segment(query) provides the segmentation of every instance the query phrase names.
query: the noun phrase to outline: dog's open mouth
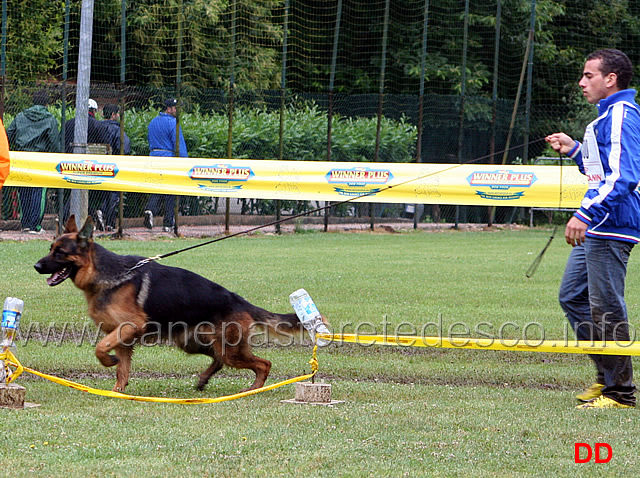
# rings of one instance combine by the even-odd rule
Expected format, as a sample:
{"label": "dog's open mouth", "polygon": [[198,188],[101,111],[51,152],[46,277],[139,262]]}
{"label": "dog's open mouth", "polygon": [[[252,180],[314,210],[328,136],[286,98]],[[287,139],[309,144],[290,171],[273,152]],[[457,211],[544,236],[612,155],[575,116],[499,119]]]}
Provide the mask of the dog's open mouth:
{"label": "dog's open mouth", "polygon": [[50,286],[55,286],[59,284],[65,280],[70,276],[71,272],[71,266],[63,269],[52,274],[51,277],[47,278],[47,284]]}

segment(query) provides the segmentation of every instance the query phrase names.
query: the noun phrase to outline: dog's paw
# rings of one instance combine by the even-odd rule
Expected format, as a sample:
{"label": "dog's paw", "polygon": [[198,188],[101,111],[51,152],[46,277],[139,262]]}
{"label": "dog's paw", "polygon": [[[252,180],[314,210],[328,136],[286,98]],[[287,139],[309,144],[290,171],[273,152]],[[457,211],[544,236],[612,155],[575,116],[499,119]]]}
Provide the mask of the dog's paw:
{"label": "dog's paw", "polygon": [[116,365],[120,362],[119,358],[114,355],[106,354],[106,355],[99,357],[99,359],[102,365],[106,367],[111,367]]}
{"label": "dog's paw", "polygon": [[116,384],[112,390],[113,392],[124,393],[124,392],[126,385],[119,385],[117,382]]}

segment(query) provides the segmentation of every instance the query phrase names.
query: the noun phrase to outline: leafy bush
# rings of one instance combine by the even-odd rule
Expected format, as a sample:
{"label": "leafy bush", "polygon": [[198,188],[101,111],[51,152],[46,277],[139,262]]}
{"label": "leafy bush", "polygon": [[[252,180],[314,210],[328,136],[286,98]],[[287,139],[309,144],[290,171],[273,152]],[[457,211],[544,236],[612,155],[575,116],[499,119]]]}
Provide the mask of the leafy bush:
{"label": "leafy bush", "polygon": [[[233,125],[233,157],[252,159],[279,159],[280,112],[263,109],[239,108],[234,112]],[[314,105],[304,105],[285,110],[284,125],[283,159],[315,161],[327,160],[327,114]],[[197,106],[193,111],[182,113],[180,119],[190,157],[217,158],[226,158],[229,126],[227,113],[201,114]],[[332,148],[332,161],[374,161],[377,118],[347,118],[338,116],[333,119]],[[382,118],[379,160],[383,162],[410,162],[414,159],[417,128],[403,120],[398,121]],[[147,155],[149,151],[147,141],[147,124],[157,114],[152,111],[134,109],[126,112],[125,129],[131,140],[133,152],[139,155]]]}
{"label": "leafy bush", "polygon": [[[327,115],[314,104],[300,104],[285,111],[284,125],[283,159],[294,160],[319,161],[327,159]],[[233,122],[233,157],[252,159],[279,159],[280,112],[244,107],[235,110]],[[203,114],[196,105],[192,110],[181,114],[180,121],[190,157],[213,158],[227,158],[228,116],[223,112]],[[375,155],[377,118],[352,118],[335,116],[333,120],[332,145],[332,160],[352,162],[374,161]],[[383,118],[381,128],[379,162],[410,162],[414,160],[417,134],[417,129],[403,118],[399,121]],[[127,109],[124,115],[125,130],[130,139],[133,154],[145,156],[149,154],[147,135],[148,124],[158,113],[151,109]],[[61,114],[59,104],[48,108],[60,122]],[[66,118],[72,118],[75,113],[73,108],[67,108]],[[13,118],[8,112],[5,116],[5,125],[9,125]]]}

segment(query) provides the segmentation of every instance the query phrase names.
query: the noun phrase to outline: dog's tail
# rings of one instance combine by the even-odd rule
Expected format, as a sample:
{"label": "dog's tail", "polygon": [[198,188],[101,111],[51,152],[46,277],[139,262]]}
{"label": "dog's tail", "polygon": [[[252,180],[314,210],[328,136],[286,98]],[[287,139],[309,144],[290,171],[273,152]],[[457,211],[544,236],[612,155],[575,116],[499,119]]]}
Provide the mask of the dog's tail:
{"label": "dog's tail", "polygon": [[[256,306],[253,312],[252,310],[252,315],[255,321],[273,330],[278,334],[289,336],[293,336],[301,340],[307,334],[303,334],[305,330],[296,313],[280,314],[267,311]],[[326,326],[330,325],[324,316],[322,316],[322,320]]]}
{"label": "dog's tail", "polygon": [[253,318],[256,322],[264,325],[278,332],[296,332],[304,329],[298,317],[295,313],[282,314],[274,313],[258,307],[255,307],[251,314]]}

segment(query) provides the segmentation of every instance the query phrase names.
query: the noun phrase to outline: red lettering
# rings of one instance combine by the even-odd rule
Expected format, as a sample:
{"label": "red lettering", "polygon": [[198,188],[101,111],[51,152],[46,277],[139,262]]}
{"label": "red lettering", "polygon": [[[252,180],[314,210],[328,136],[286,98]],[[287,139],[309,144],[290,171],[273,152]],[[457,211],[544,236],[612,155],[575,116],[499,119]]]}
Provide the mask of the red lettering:
{"label": "red lettering", "polygon": [[[595,463],[607,463],[611,460],[613,455],[611,446],[606,443],[595,443]],[[605,448],[607,451],[607,458],[600,458],[600,452],[601,448]]]}
{"label": "red lettering", "polygon": [[[592,450],[591,446],[586,443],[575,443],[575,448],[574,455],[575,463],[586,463],[590,461],[592,457]],[[587,452],[587,457],[583,459],[581,458],[580,457],[580,449],[582,448],[586,448]]]}
{"label": "red lettering", "polygon": [[[575,443],[574,458],[575,463],[587,463],[591,461],[592,457],[595,457],[594,462],[597,463],[607,463],[611,461],[613,456],[612,447],[606,443],[595,443],[593,449],[588,443]],[[586,457],[581,457],[581,449],[586,449]],[[601,453],[602,448],[606,450],[606,453]]]}

